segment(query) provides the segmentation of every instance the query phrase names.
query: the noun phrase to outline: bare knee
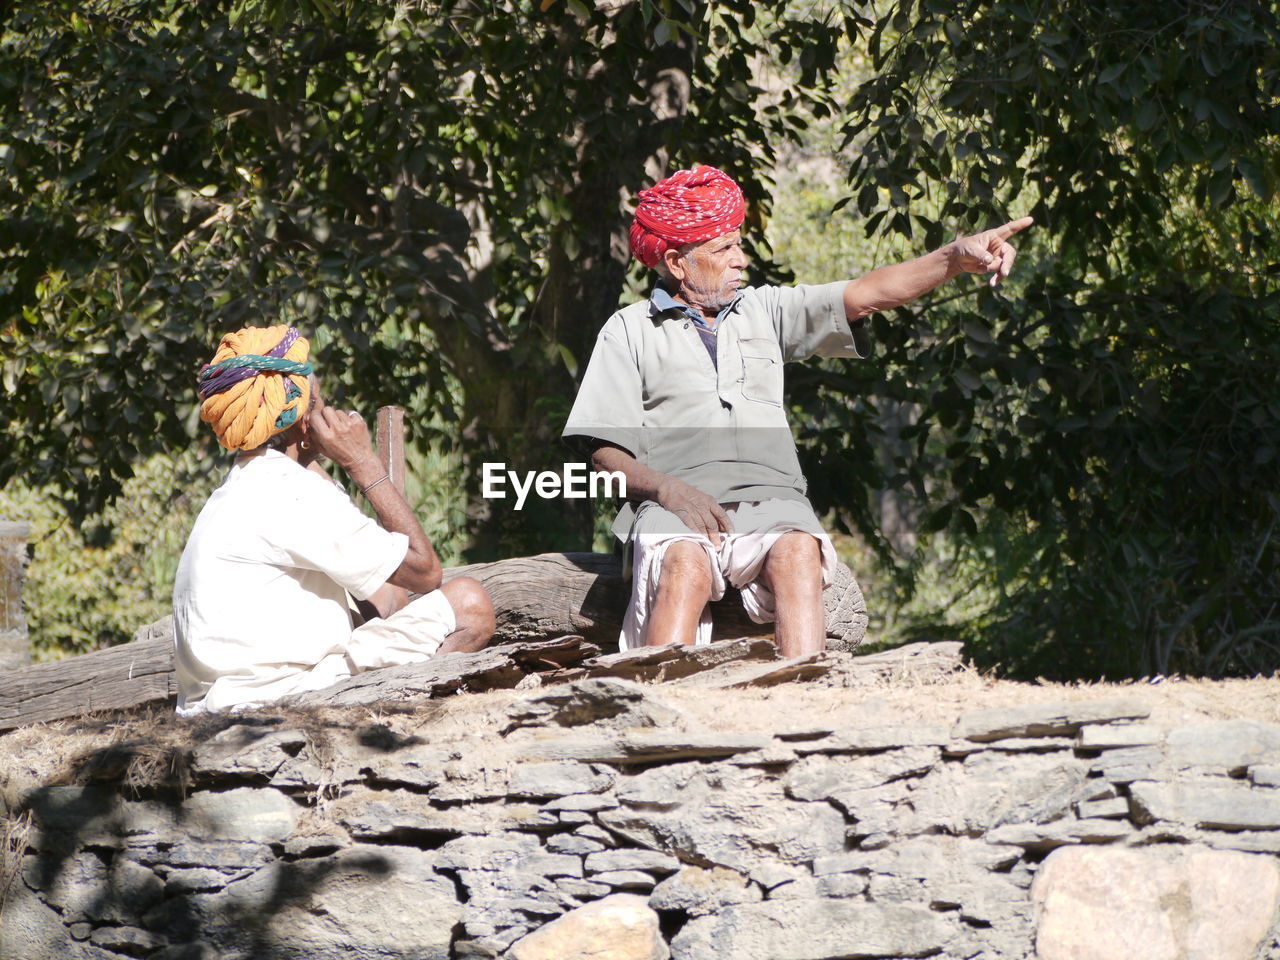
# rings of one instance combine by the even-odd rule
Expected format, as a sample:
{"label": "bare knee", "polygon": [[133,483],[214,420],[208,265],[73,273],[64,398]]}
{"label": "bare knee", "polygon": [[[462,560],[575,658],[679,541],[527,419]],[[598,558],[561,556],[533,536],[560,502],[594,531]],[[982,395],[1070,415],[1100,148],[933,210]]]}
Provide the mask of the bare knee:
{"label": "bare knee", "polygon": [[676,589],[684,593],[710,596],[712,581],[710,562],[704,547],[694,541],[678,541],[668,546],[663,554],[659,584],[661,589]]}
{"label": "bare knee", "polygon": [[486,641],[491,637],[496,627],[495,611],[491,599],[483,585],[475,579],[467,577],[458,577],[442,585],[440,589],[452,607],[459,630],[466,630]]}
{"label": "bare knee", "polygon": [[811,534],[799,531],[793,531],[784,534],[777,540],[766,556],[763,571],[766,580],[772,588],[778,581],[809,586],[822,580],[821,551],[818,539]]}

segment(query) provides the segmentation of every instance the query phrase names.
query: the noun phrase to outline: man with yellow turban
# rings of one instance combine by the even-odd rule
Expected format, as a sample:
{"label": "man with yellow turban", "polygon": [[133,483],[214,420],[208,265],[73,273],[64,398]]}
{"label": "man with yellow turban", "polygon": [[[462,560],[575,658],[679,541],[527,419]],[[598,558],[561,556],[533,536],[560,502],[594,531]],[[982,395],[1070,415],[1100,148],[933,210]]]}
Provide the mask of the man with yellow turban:
{"label": "man with yellow turban", "polygon": [[858,279],[813,286],[751,287],[742,284],[747,261],[740,241],[745,202],[737,184],[719,169],[704,165],[677,172],[641,193],[629,237],[633,254],[659,275],[650,297],[614,313],[599,335],[563,435],[590,438],[595,469],[624,473],[629,500],[612,528],[628,547],[634,587],[619,643],[625,649],[648,644],[710,642],[711,625],[707,604],[723,595],[727,582],[740,589],[747,614],[758,623],[776,621],[776,642],[783,656],[795,657],[822,650],[826,640],[822,595],[837,558],[810,505],[783,402],[783,364],[812,357],[866,357],[871,346],[864,317],[909,302],[962,272],[988,273],[993,286],[1008,275],[1016,255],[1007,238],[1031,224],[1030,217],[955,241],[913,261],[880,268]]}
{"label": "man with yellow turban", "polygon": [[[211,424],[222,446],[238,452],[228,477],[201,510],[179,563],[173,595],[179,712],[187,714],[264,704],[292,694],[324,688],[365,669],[423,661],[439,652],[480,650],[493,634],[494,616],[490,599],[478,581],[460,577],[442,586],[442,566],[422,527],[374,453],[366,424],[357,413],[325,406],[308,358],[309,343],[292,327],[247,328],[223,337],[214,359],[200,371],[201,418]],[[377,513],[377,523],[363,514],[317,464],[322,455],[337,463],[363,492]],[[354,627],[348,596],[360,603],[366,622]]]}

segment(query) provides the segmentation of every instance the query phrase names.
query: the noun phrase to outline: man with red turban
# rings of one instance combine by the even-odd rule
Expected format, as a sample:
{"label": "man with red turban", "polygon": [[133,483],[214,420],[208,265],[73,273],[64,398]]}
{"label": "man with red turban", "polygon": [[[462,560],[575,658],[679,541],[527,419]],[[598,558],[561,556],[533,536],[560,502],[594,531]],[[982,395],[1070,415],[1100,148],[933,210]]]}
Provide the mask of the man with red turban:
{"label": "man with red turban", "polygon": [[823,650],[826,637],[822,593],[836,563],[835,552],[811,507],[783,406],[783,363],[814,357],[866,357],[871,349],[864,317],[911,301],[962,272],[990,274],[992,286],[1008,275],[1016,255],[1007,238],[1032,224],[1028,217],[945,245],[913,261],[879,268],[855,280],[788,287],[744,287],[743,196],[735,181],[718,169],[705,165],[679,171],[640,194],[629,238],[633,255],[659,275],[650,297],[614,313],[600,332],[563,435],[589,437],[596,469],[623,473],[629,500],[612,528],[628,547],[634,586],[620,641],[622,647],[710,641],[709,605],[731,584],[741,590],[745,609],[756,623],[776,621],[777,648],[788,658]]}
{"label": "man with red turban", "polygon": [[[283,326],[250,327],[224,336],[214,357],[200,372],[201,419],[211,424],[221,445],[237,453],[227,478],[201,510],[182,555],[174,585],[175,665],[179,688],[178,711],[187,714],[251,706],[329,686],[365,669],[423,661],[439,652],[482,649],[494,630],[493,607],[481,583],[459,577],[442,586],[442,566],[420,523],[374,453],[365,421],[358,414],[325,405],[308,358],[309,344],[295,328]],[[378,516],[376,521],[365,515],[318,465],[322,455],[338,465],[360,489]],[[358,603],[365,622],[354,626],[349,598]]]}

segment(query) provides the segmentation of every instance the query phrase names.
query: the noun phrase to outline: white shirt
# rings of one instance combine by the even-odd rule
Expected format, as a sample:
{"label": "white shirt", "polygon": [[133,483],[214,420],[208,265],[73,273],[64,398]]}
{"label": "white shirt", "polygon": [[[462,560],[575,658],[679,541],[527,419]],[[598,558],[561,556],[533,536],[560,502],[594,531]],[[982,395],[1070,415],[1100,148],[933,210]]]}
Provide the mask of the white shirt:
{"label": "white shirt", "polygon": [[309,668],[330,654],[344,652],[353,631],[346,594],[367,600],[402,563],[408,548],[408,537],[384,529],[362,513],[337,485],[276,451],[267,449],[236,465],[200,512],[181,558],[174,586],[175,663],[179,689],[179,709],[202,698],[216,679],[226,676],[250,678]]}

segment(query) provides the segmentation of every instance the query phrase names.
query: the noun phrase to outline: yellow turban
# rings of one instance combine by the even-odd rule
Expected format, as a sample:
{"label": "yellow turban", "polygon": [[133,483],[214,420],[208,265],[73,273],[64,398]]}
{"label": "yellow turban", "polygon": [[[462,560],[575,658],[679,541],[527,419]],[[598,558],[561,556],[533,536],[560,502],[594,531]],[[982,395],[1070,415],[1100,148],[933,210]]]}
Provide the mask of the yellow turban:
{"label": "yellow turban", "polygon": [[312,366],[308,362],[309,344],[293,326],[279,325],[266,328],[248,327],[224,336],[212,361],[200,370],[201,419],[211,424],[221,445],[229,449],[254,450],[274,435],[287,429],[309,410]]}

